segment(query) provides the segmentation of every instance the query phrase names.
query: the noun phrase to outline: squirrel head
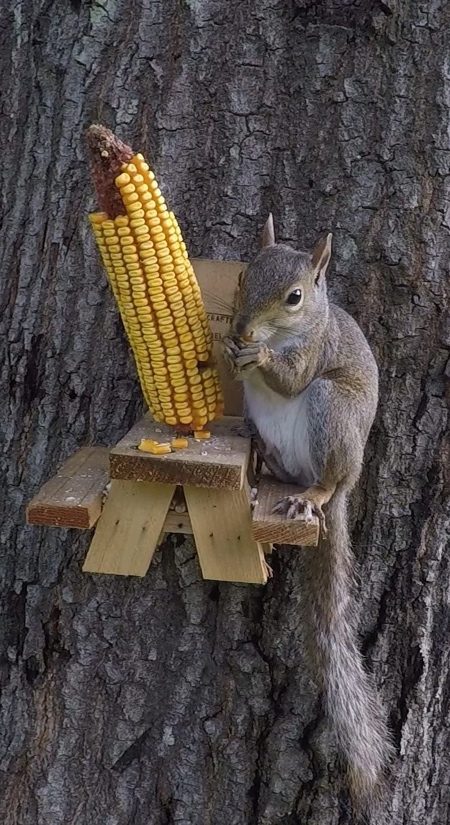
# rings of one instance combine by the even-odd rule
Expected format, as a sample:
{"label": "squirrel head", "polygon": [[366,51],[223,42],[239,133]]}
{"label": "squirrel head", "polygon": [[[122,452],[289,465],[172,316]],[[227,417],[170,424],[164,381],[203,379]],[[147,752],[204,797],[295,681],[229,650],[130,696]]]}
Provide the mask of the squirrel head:
{"label": "squirrel head", "polygon": [[235,308],[231,329],[231,333],[245,340],[266,341],[273,339],[282,340],[309,333],[320,323],[326,323],[328,315],[328,302],[325,275],[331,255],[331,233],[319,241],[310,253],[297,251],[285,245],[276,243],[271,213],[263,230],[262,250],[241,274],[235,298]]}

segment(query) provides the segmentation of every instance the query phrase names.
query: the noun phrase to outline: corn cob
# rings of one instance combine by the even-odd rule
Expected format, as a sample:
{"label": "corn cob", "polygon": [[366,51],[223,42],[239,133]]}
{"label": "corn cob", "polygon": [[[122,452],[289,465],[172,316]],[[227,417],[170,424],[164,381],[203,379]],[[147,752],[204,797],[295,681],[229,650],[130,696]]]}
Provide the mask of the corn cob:
{"label": "corn cob", "polygon": [[132,348],[144,397],[154,418],[181,429],[202,430],[208,422],[220,417],[223,411],[223,400],[218,373],[212,362],[212,337],[197,281],[175,216],[169,211],[153,174],[141,154],[135,154],[104,127],[92,126],[87,133],[93,176],[102,211],[90,215],[91,225],[126,332]]}

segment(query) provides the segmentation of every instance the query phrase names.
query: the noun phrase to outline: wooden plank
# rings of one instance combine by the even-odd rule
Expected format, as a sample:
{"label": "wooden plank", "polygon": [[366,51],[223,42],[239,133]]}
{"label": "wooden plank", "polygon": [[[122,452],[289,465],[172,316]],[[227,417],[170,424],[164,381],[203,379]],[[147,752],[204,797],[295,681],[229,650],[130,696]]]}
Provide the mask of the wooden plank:
{"label": "wooden plank", "polygon": [[306,524],[298,519],[288,519],[272,512],[273,508],[283,497],[296,494],[300,491],[298,487],[292,485],[284,484],[269,476],[263,476],[258,483],[258,496],[256,505],[253,511],[252,536],[262,542],[268,542],[282,544],[290,544],[304,546],[317,546],[319,539],[319,523],[317,517],[311,524]]}
{"label": "wooden plank", "polygon": [[251,537],[251,512],[248,485],[239,491],[208,489],[201,489],[186,485],[184,490],[202,572],[204,579],[261,584],[267,582],[267,573],[262,546]]}
{"label": "wooden plank", "polygon": [[113,480],[105,506],[83,567],[83,572],[122,575],[144,576],[148,569],[159,539],[174,491],[174,485],[123,481]]}
{"label": "wooden plank", "polygon": [[26,519],[28,524],[43,526],[53,526],[69,528],[90,528],[95,524],[101,513],[103,492],[109,477],[109,469],[108,465],[109,449],[105,447],[85,447],[80,449],[62,465],[55,476],[47,481],[27,506]]}
{"label": "wooden plank", "polygon": [[196,440],[190,437],[188,448],[160,456],[140,452],[137,448],[142,438],[154,439],[160,442],[170,441],[174,434],[174,428],[161,423],[156,423],[146,414],[110,452],[110,470],[111,478],[134,481],[152,481],[175,484],[240,490],[245,480],[250,453],[250,440],[231,434],[231,427],[241,420],[237,418],[226,418],[221,421],[212,423],[210,427],[211,436],[209,440]]}
{"label": "wooden plank", "polygon": [[239,261],[218,261],[206,259],[194,259],[192,263],[199,283],[206,311],[210,324],[213,337],[213,352],[221,378],[225,403],[225,411],[226,415],[241,416],[243,411],[242,394],[242,382],[233,381],[223,358],[220,341],[223,336],[229,333],[235,292],[237,287],[239,274],[245,268],[246,264]]}
{"label": "wooden plank", "polygon": [[163,529],[163,533],[172,533],[193,534],[193,529],[191,523],[190,518],[188,513],[178,513],[173,511],[169,511],[164,522]]}

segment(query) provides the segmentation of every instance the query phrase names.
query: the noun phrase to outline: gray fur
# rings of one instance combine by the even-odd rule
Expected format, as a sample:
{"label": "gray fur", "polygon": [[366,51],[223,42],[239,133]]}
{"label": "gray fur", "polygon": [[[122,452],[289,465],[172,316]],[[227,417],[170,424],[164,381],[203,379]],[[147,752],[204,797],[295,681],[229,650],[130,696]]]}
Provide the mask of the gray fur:
{"label": "gray fur", "polygon": [[[290,499],[281,501],[277,511],[291,514],[310,513],[315,491],[322,491],[328,533],[322,531],[318,551],[307,551],[302,558],[307,598],[305,622],[310,631],[310,647],[324,693],[326,706],[337,741],[348,762],[350,787],[356,808],[373,807],[384,786],[385,771],[391,761],[392,749],[384,715],[370,677],[365,671],[356,640],[356,608],[352,593],[352,556],[346,522],[347,496],[360,475],[364,449],[376,410],[378,395],[378,369],[368,344],[356,322],[344,311],[328,301],[324,274],[329,256],[329,236],[327,261],[321,252],[316,256],[278,245],[265,248],[247,268],[238,291],[231,338],[224,341],[228,356],[244,383],[245,407],[256,433],[256,445],[272,473],[284,482],[295,482],[307,491],[296,508]],[[299,310],[286,309],[286,295],[294,285],[301,286],[304,300]]]}

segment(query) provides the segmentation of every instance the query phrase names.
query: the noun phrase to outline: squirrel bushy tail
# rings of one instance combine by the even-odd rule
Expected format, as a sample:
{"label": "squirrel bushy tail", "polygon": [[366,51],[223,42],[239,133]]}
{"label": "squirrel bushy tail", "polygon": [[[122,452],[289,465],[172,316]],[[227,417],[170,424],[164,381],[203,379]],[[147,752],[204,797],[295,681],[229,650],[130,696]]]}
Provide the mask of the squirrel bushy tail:
{"label": "squirrel bushy tail", "polygon": [[361,654],[357,645],[355,602],[353,598],[353,557],[348,533],[346,511],[346,492],[338,490],[325,508],[327,531],[316,550],[305,550],[306,596],[307,622],[314,627],[310,641],[311,649],[325,699],[326,709],[339,749],[347,759],[350,790],[355,812],[373,811],[385,795],[385,771],[391,761],[392,748],[382,709],[370,677],[364,668]]}

